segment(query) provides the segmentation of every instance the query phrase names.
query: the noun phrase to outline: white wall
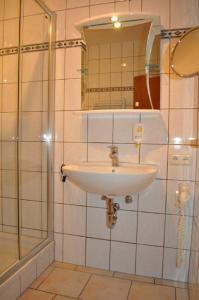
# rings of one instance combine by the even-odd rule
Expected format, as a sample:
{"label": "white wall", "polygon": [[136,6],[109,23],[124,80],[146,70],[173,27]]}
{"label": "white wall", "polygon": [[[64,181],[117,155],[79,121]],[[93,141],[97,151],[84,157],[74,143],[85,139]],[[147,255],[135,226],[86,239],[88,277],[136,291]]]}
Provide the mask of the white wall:
{"label": "white wall", "polygon": [[[188,137],[196,137],[197,99],[196,79],[192,78],[188,79],[180,79],[173,74],[169,67],[169,54],[177,39],[161,41],[161,108],[160,115],[155,117],[149,117],[143,114],[134,114],[126,117],[116,114],[111,114],[97,118],[89,115],[82,117],[74,112],[81,109],[80,73],[77,69],[81,69],[80,48],[57,49],[56,82],[56,109],[55,118],[56,122],[55,165],[55,214],[54,225],[56,248],[56,260],[117,271],[178,280],[187,280],[193,205],[193,200],[186,211],[186,242],[184,248],[184,265],[179,269],[175,268],[177,212],[175,205],[175,194],[179,181],[189,181],[194,195],[195,163],[196,149],[186,145]],[[115,199],[121,204],[121,209],[118,214],[118,221],[114,229],[110,231],[105,224],[105,207],[99,196],[87,194],[69,182],[61,183],[59,173],[61,164],[82,161],[109,161],[107,146],[113,143],[119,147],[120,161],[154,163],[159,165],[160,171],[155,181],[146,191],[134,196],[134,203],[127,206],[122,198]],[[116,11],[156,13],[161,15],[163,28],[179,28],[197,25],[198,0],[146,0],[140,1],[116,1]],[[57,33],[57,40],[80,38],[79,34],[74,27],[75,23],[89,17],[114,12],[114,2],[107,0],[67,0],[54,1],[48,0],[47,5],[57,11],[58,20]],[[185,153],[192,154],[192,164],[186,167],[169,165],[168,158],[171,153]],[[144,139],[140,150],[132,144],[132,130],[133,124],[141,121],[145,127]],[[174,145],[176,136],[182,138],[182,145]]]}

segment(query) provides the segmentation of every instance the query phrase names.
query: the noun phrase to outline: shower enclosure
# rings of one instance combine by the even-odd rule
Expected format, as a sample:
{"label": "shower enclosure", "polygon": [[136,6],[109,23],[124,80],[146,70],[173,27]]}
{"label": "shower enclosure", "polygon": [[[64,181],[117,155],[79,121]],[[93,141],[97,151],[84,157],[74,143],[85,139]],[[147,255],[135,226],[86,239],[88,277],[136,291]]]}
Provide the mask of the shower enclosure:
{"label": "shower enclosure", "polygon": [[0,158],[0,249],[0,282],[10,274],[15,267],[19,266],[43,247],[52,239],[52,164],[53,120],[53,53],[54,14],[39,0],[0,0],[0,7]]}

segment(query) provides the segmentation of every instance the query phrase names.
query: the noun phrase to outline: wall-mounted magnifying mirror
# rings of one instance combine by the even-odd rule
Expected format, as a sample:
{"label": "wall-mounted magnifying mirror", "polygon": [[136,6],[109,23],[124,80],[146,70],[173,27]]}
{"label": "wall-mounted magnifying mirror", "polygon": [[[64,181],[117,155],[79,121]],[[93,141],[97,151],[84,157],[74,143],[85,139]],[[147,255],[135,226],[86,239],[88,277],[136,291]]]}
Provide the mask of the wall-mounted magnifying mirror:
{"label": "wall-mounted magnifying mirror", "polygon": [[172,60],[172,64],[171,66],[174,72],[178,75],[182,77],[191,77],[195,75],[199,75],[199,27],[195,27],[183,35],[177,43],[173,49],[171,58]]}
{"label": "wall-mounted magnifying mirror", "polygon": [[111,20],[110,16],[102,19],[98,19],[82,23],[78,27],[82,34],[82,37],[86,45],[82,60],[82,110],[117,109],[160,109],[160,75],[159,71],[160,57],[160,26],[159,17],[137,15],[135,16],[131,15],[129,16],[118,16],[115,20]]}

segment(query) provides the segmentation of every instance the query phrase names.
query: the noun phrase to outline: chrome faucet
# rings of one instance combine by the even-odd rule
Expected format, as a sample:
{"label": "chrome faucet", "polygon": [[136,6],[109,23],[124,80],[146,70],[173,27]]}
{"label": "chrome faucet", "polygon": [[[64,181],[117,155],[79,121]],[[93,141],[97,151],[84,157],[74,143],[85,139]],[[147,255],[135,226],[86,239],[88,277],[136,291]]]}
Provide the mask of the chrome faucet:
{"label": "chrome faucet", "polygon": [[110,148],[110,152],[109,156],[112,160],[112,166],[114,167],[119,166],[118,150],[118,147],[114,145],[112,145],[107,148]]}

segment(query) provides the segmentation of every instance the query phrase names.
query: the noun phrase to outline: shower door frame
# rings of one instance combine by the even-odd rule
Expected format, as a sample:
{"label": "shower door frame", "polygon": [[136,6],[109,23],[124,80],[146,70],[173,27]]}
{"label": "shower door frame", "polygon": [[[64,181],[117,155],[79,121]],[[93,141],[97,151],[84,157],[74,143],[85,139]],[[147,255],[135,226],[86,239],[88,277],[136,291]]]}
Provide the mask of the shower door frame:
{"label": "shower door frame", "polygon": [[48,53],[48,130],[47,134],[49,138],[47,150],[47,238],[31,250],[26,256],[22,257],[20,248],[21,246],[20,237],[21,239],[21,202],[19,199],[19,143],[20,145],[19,136],[20,123],[19,120],[19,107],[21,78],[21,46],[22,48],[21,39],[22,34],[21,17],[21,4],[23,0],[20,0],[19,32],[18,59],[18,109],[17,136],[17,187],[18,209],[18,261],[12,265],[0,275],[0,285],[9,278],[21,268],[26,263],[38,253],[54,239],[53,229],[54,223],[53,195],[54,193],[53,177],[54,161],[54,99],[55,97],[54,92],[55,80],[54,76],[55,70],[55,56],[56,16],[55,12],[51,11],[43,2],[42,0],[34,0],[41,8],[48,17],[49,21],[48,28],[48,46],[49,44]]}

